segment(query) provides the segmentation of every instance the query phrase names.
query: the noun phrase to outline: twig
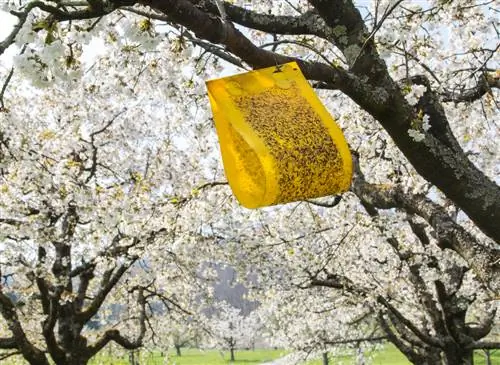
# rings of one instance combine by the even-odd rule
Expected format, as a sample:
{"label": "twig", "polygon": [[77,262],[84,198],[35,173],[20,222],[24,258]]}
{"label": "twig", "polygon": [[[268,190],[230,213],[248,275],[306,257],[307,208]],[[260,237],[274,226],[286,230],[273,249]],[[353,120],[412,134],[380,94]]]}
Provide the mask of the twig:
{"label": "twig", "polygon": [[14,72],[14,68],[12,67],[4,83],[0,92],[0,112],[3,112],[7,110],[5,106],[4,99],[4,95],[8,85],[12,77]]}
{"label": "twig", "polygon": [[260,46],[260,48],[264,48],[272,46],[274,47],[281,44],[292,44],[300,46],[308,49],[312,51],[322,58],[326,63],[333,67],[335,67],[330,60],[314,47],[306,43],[298,41],[292,40],[279,40],[281,41],[276,41],[264,44]]}
{"label": "twig", "polygon": [[377,31],[381,28],[383,24],[388,17],[404,0],[398,0],[398,1],[385,11],[380,21],[376,25],[373,30],[363,44],[358,54],[352,63],[351,67],[353,67],[356,63],[358,59],[361,55],[369,41],[371,41],[375,35]]}

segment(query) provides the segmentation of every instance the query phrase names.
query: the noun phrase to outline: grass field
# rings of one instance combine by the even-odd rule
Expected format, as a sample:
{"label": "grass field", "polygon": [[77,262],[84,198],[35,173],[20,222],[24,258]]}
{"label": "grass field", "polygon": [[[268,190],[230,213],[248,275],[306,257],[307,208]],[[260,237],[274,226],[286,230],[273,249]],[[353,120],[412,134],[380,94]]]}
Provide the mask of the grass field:
{"label": "grass field", "polygon": [[[184,349],[181,357],[176,356],[173,352],[169,353],[168,362],[162,357],[160,353],[153,353],[143,352],[140,356],[139,361],[140,365],[224,365],[228,364],[241,365],[258,365],[285,356],[287,352],[282,350],[261,349],[250,351],[236,351],[236,361],[232,364],[229,359],[229,352],[222,353],[215,350],[204,351],[196,349]],[[371,365],[411,365],[401,353],[392,345],[387,345],[384,349],[375,353]],[[129,365],[128,357],[118,358],[112,358],[104,354],[100,357],[93,360],[92,365]],[[353,358],[348,356],[330,357],[330,365],[352,365],[356,363]],[[492,365],[500,365],[500,350],[497,350],[492,357]],[[475,357],[474,365],[485,365],[484,357],[477,353]],[[315,360],[304,363],[304,365],[322,365],[321,360]]]}
{"label": "grass field", "polygon": [[[391,344],[387,344],[383,350],[375,353],[371,365],[412,365],[399,350]],[[344,357],[330,358],[329,365],[354,365],[355,363],[352,357]],[[474,365],[485,365],[485,359],[480,352],[475,352]],[[500,365],[500,350],[496,350],[495,352],[492,352],[492,365]],[[322,365],[321,360],[316,360],[307,363],[307,365]]]}
{"label": "grass field", "polygon": [[[236,361],[232,363],[230,361],[230,355],[228,351],[221,352],[214,350],[203,351],[198,349],[183,349],[180,357],[176,356],[174,352],[169,352],[168,357],[168,363],[160,353],[152,353],[144,352],[138,356],[140,365],[219,365],[229,364],[240,365],[255,365],[271,361],[283,356],[287,353],[282,350],[265,349],[247,350],[236,351],[235,355]],[[111,358],[105,354],[95,358],[90,365],[129,365],[129,361],[128,357],[118,358]]]}
{"label": "grass field", "polygon": [[[218,351],[214,350],[203,351],[198,349],[183,349],[181,357],[176,356],[174,352],[170,352],[167,359],[159,352],[150,353],[152,352],[143,351],[135,356],[140,365],[224,365],[228,364],[239,365],[258,365],[285,356],[288,352],[283,350],[261,349],[246,351],[242,350],[236,352],[236,361],[232,364],[229,359],[229,352],[222,353]],[[371,365],[410,365],[403,355],[392,345],[387,345],[384,349],[375,353]],[[113,357],[107,351],[103,351],[99,356],[93,359],[90,363],[92,365],[130,365],[128,354],[120,357]],[[354,359],[348,356],[330,357],[329,365],[355,365]],[[8,360],[0,361],[1,365],[17,365],[26,364],[20,359],[15,362],[13,358]],[[492,361],[492,365],[500,365],[500,350],[493,352]],[[484,356],[477,352],[475,358],[474,365],[485,365]],[[320,360],[308,361],[303,365],[322,365],[321,359]]]}
{"label": "grass field", "polygon": [[[407,361],[403,354],[392,345],[387,345],[383,350],[379,351],[374,354],[372,365],[407,365],[412,363]],[[354,359],[348,356],[344,356],[340,357],[330,357],[330,365],[348,365],[355,364]],[[307,363],[307,365],[322,365],[321,360],[318,360]]]}

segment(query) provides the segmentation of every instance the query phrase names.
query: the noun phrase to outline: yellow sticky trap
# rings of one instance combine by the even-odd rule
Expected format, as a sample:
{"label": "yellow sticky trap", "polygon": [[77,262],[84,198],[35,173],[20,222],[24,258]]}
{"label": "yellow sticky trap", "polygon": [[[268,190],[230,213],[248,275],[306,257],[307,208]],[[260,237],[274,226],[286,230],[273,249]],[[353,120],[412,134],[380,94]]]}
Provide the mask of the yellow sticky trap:
{"label": "yellow sticky trap", "polygon": [[247,208],[254,208],[335,194],[345,191],[349,188],[352,174],[352,160],[347,144],[341,131],[317,97],[295,62],[276,67],[271,67],[224,78],[207,81],[208,93],[221,148],[222,157],[226,175],[233,192],[240,203]]}

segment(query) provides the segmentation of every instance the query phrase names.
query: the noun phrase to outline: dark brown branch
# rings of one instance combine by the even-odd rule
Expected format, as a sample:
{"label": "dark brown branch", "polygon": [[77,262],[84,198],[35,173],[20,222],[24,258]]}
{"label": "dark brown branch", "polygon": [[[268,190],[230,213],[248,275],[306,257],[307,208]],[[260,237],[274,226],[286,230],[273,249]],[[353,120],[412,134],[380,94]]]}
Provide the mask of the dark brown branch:
{"label": "dark brown branch", "polygon": [[129,263],[121,265],[115,270],[113,269],[107,270],[103,276],[99,290],[97,294],[91,302],[87,309],[78,315],[78,319],[80,323],[85,323],[93,317],[98,311],[102,305],[110,291],[114,288],[123,275],[128,269],[136,260],[134,260]]}
{"label": "dark brown branch", "polygon": [[74,303],[76,312],[81,312],[85,301],[85,299],[90,282],[94,277],[94,270],[95,266],[91,265],[87,270],[82,272],[79,276],[80,283],[79,284],[76,298]]}
{"label": "dark brown branch", "polygon": [[14,14],[18,17],[18,21],[8,36],[1,42],[0,43],[0,55],[2,55],[9,46],[14,42],[17,35],[19,33],[27,19],[29,13],[33,8],[28,6],[23,12]]}
{"label": "dark brown branch", "polygon": [[[388,97],[366,99],[356,92],[341,85],[340,90],[349,96],[359,105],[377,119],[391,136],[399,148],[423,177],[434,184],[459,206],[475,223],[483,232],[495,240],[500,242],[500,226],[494,222],[500,221],[500,188],[481,171],[471,163],[461,148],[455,148],[459,144],[442,143],[442,138],[448,143],[452,138],[452,133],[441,137],[440,130],[449,130],[448,122],[444,113],[435,113],[436,118],[431,118],[431,132],[422,143],[409,138],[408,131],[419,113],[407,103],[401,90],[389,75],[385,64],[380,58],[373,41],[364,43],[367,33],[362,17],[351,1],[335,0],[311,0],[310,2],[331,28],[342,26],[346,29],[346,41],[344,47],[337,42],[351,66],[350,71],[359,76],[366,76],[372,91],[377,90]],[[430,110],[440,111],[438,99]],[[358,54],[352,51],[356,49],[363,50]],[[329,85],[328,80],[320,80]]]}
{"label": "dark brown branch", "polygon": [[0,338],[0,349],[17,349],[18,347],[16,341],[14,337],[9,337],[7,338]]}
{"label": "dark brown branch", "polygon": [[476,86],[472,88],[465,90],[461,92],[456,92],[446,91],[442,93],[442,102],[452,102],[456,103],[465,102],[471,102],[475,101],[479,99],[486,94],[491,92],[493,88],[500,89],[500,76],[495,74],[484,74],[479,76],[479,79]]}
{"label": "dark brown branch", "polygon": [[[36,276],[36,282],[41,298],[42,308],[44,314],[49,314],[50,309],[49,308],[50,304],[49,297],[49,285],[44,277]],[[46,252],[45,247],[39,246],[37,256],[38,256],[37,263],[39,265],[43,265],[46,257]]]}
{"label": "dark brown branch", "polygon": [[356,295],[362,298],[367,296],[366,295],[365,291],[361,288],[355,286],[351,280],[346,277],[339,275],[331,273],[327,273],[327,277],[324,279],[318,279],[316,274],[312,274],[308,272],[308,279],[309,283],[303,288],[307,288],[317,286],[330,288],[337,289],[344,291],[350,294]]}
{"label": "dark brown branch", "polygon": [[402,341],[398,335],[394,331],[381,312],[378,315],[378,321],[382,329],[386,334],[389,341],[395,345],[407,358],[412,359],[414,355],[413,347],[408,345]]}
{"label": "dark brown branch", "polygon": [[375,184],[367,183],[355,159],[355,174],[353,179],[352,190],[362,200],[379,209],[399,208],[411,214],[415,214],[425,219],[434,230],[441,248],[449,248],[453,250],[466,260],[478,278],[494,292],[498,292],[500,288],[500,264],[497,262],[500,252],[479,243],[473,235],[468,232],[451,218],[443,207],[433,202],[423,195],[417,195],[406,193],[399,185]]}
{"label": "dark brown branch", "polygon": [[259,48],[255,45],[230,23],[225,23],[196,7],[190,2],[186,0],[170,0],[166,1],[154,0],[141,2],[141,4],[150,6],[157,11],[165,14],[176,23],[185,27],[195,33],[196,36],[209,42],[226,45],[227,50],[247,63],[254,68],[261,68],[296,61],[307,79],[325,81],[342,88],[348,95],[354,93],[363,98],[376,98],[380,100],[384,96],[379,93],[375,93],[363,82],[354,75],[339,67],[334,67],[318,62],[308,62],[295,57],[286,56]]}
{"label": "dark brown branch", "polygon": [[374,337],[367,337],[355,338],[347,339],[332,341],[324,341],[323,343],[328,345],[332,345],[347,344],[356,343],[358,344],[362,342],[377,342],[386,340],[389,338],[386,336],[376,336]]}
{"label": "dark brown branch", "polygon": [[139,333],[137,338],[132,341],[125,337],[117,330],[107,330],[104,334],[96,343],[92,345],[87,348],[87,352],[90,357],[96,354],[103,348],[111,341],[113,341],[118,344],[124,348],[129,350],[133,350],[138,348],[142,346],[143,341],[146,331],[146,322],[147,318],[146,313],[146,299],[144,296],[144,288],[139,288],[138,293],[138,297],[137,301],[140,308],[139,321]]}
{"label": "dark brown branch", "polygon": [[[305,34],[316,35],[323,38],[328,39],[333,32],[328,28],[320,16],[314,10],[310,10],[298,16],[281,16],[259,13],[225,2],[224,4],[229,20],[251,29],[255,29],[272,34],[297,35],[301,35]],[[214,13],[215,7],[212,3],[205,2],[207,5],[206,9],[210,12]]]}
{"label": "dark brown branch", "polygon": [[412,332],[416,336],[423,342],[433,346],[443,348],[444,344],[442,339],[435,338],[431,336],[424,333],[418,328],[409,320],[405,317],[387,300],[380,295],[377,299],[379,303],[380,303],[390,311],[397,319],[400,322]]}
{"label": "dark brown branch", "polygon": [[423,247],[426,247],[430,244],[430,240],[425,230],[426,226],[426,225],[422,223],[416,222],[414,216],[410,216],[407,220],[414,235],[418,238],[421,243]]}
{"label": "dark brown branch", "polygon": [[6,321],[16,343],[17,347],[27,361],[33,364],[49,365],[44,353],[30,342],[25,333],[17,314],[15,306],[9,297],[2,292],[0,286],[0,313]]}
{"label": "dark brown branch", "polygon": [[470,349],[477,349],[492,350],[496,350],[500,349],[500,342],[488,341],[478,341],[480,342],[476,342],[469,346],[467,347]]}
{"label": "dark brown branch", "polygon": [[14,68],[11,68],[3,85],[0,91],[0,112],[6,111],[6,109],[4,101],[4,95],[8,85],[14,73]]}
{"label": "dark brown branch", "polygon": [[21,355],[21,352],[17,351],[12,351],[14,352],[9,352],[0,354],[0,361],[2,361],[14,356]]}

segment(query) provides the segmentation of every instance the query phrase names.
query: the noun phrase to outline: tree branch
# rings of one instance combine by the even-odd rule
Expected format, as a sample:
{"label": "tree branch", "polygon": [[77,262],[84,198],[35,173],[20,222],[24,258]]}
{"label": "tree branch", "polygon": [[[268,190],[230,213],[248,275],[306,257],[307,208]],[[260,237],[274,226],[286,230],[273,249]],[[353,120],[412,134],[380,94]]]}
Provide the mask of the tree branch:
{"label": "tree branch", "polygon": [[9,337],[7,338],[0,338],[0,349],[17,349],[18,347],[16,341],[14,337]]}
{"label": "tree branch", "polygon": [[225,23],[196,7],[190,2],[186,0],[143,0],[141,4],[150,6],[157,11],[165,14],[176,23],[185,27],[195,33],[196,36],[211,42],[225,45],[227,50],[247,63],[254,68],[261,68],[296,61],[307,79],[325,81],[345,91],[348,95],[353,94],[360,95],[360,98],[381,98],[381,93],[373,93],[368,86],[354,75],[339,67],[334,67],[318,62],[308,62],[295,57],[286,56],[259,48],[230,23]]}
{"label": "tree branch", "polygon": [[476,86],[458,93],[456,92],[446,91],[442,93],[442,102],[452,102],[456,103],[465,102],[472,102],[479,99],[486,94],[491,92],[493,88],[500,89],[500,75],[492,73],[491,74],[487,73],[480,76]]}
{"label": "tree branch", "polygon": [[142,343],[145,335],[146,329],[146,300],[144,296],[144,288],[139,288],[138,293],[138,302],[140,309],[139,321],[139,325],[140,331],[138,337],[133,341],[132,341],[121,335],[119,331],[114,329],[106,331],[103,336],[92,345],[87,348],[87,352],[90,358],[97,353],[103,348],[111,341],[115,342],[124,348],[129,350],[133,350],[142,346]]}
{"label": "tree branch", "polygon": [[2,361],[7,359],[13,356],[20,355],[21,355],[21,352],[17,351],[12,351],[14,352],[9,352],[0,354],[0,361]]}
{"label": "tree branch", "polygon": [[376,342],[386,340],[389,338],[386,336],[376,336],[374,337],[367,337],[355,338],[347,339],[332,341],[325,341],[322,343],[329,345],[349,344],[351,343],[372,342]]}
{"label": "tree branch", "polygon": [[[365,94],[374,96],[373,91],[379,90],[379,95],[385,95],[382,99],[376,97],[369,99],[360,96],[357,92],[340,86],[340,90],[347,94],[359,105],[377,119],[391,136],[399,148],[419,173],[427,180],[435,185],[459,206],[483,232],[491,237],[496,241],[500,241],[500,225],[493,223],[500,221],[500,188],[473,164],[469,160],[458,144],[448,143],[453,139],[451,132],[442,138],[439,131],[450,129],[445,114],[441,113],[438,99],[430,110],[436,111],[434,119],[431,115],[432,133],[427,135],[424,141],[418,142],[412,139],[408,134],[414,120],[418,119],[418,111],[408,104],[401,90],[390,76],[385,64],[378,54],[373,39],[367,40],[367,29],[359,12],[351,0],[309,0],[330,28],[345,27],[344,43],[336,41],[336,44],[344,54],[350,66],[350,71],[358,76],[366,76],[368,85],[372,88]],[[327,80],[321,80],[328,84]]]}
{"label": "tree branch", "polygon": [[478,341],[480,342],[476,342],[467,347],[469,349],[477,349],[492,350],[496,350],[500,349],[500,342],[488,341]]}
{"label": "tree branch", "polygon": [[93,317],[98,311],[102,305],[110,291],[114,288],[123,275],[128,269],[136,260],[136,258],[129,263],[121,265],[116,270],[112,269],[109,270],[104,273],[99,290],[97,294],[91,302],[87,309],[82,312],[78,313],[78,319],[80,323],[85,323]]}
{"label": "tree branch", "polygon": [[424,333],[418,328],[409,320],[405,317],[388,301],[382,296],[377,297],[378,302],[388,309],[396,318],[416,336],[422,341],[432,346],[443,348],[444,344],[442,339],[438,339]]}
{"label": "tree branch", "polygon": [[[396,334],[381,312],[379,312],[378,317],[378,321],[390,342],[394,344],[408,359],[414,359],[417,355],[414,350],[414,347],[407,344],[403,342],[401,338]],[[413,362],[416,363],[418,362]]]}
{"label": "tree branch", "polygon": [[[8,327],[11,332],[16,343],[17,348],[28,362],[43,365],[49,365],[49,364],[43,352],[33,345],[28,339],[25,333],[17,314],[14,304],[9,297],[2,292],[0,287],[0,313],[7,323]],[[8,344],[7,339],[5,344]]]}
{"label": "tree branch", "polygon": [[399,208],[411,214],[415,214],[425,219],[434,230],[439,244],[442,249],[449,248],[453,250],[466,260],[479,279],[496,294],[500,289],[500,263],[496,261],[500,255],[499,251],[480,244],[472,235],[459,225],[447,214],[446,210],[423,195],[417,195],[405,193],[401,186],[384,184],[371,184],[366,182],[357,162],[358,158],[354,157],[355,172],[351,189],[360,199],[379,209]]}

